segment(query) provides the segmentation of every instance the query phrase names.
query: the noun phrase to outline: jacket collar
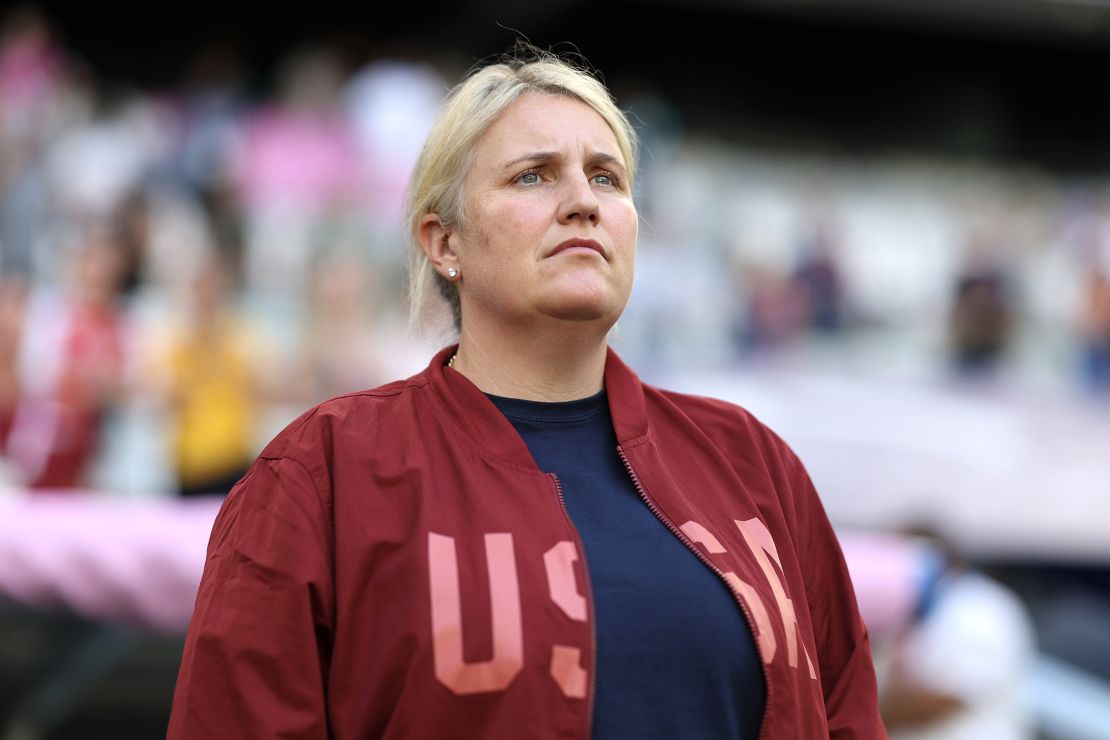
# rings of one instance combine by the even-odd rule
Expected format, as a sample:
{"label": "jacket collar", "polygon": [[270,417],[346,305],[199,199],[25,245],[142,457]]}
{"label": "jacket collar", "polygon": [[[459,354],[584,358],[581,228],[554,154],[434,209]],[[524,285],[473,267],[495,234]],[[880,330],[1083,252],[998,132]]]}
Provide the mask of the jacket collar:
{"label": "jacket collar", "polygon": [[608,347],[605,371],[605,384],[616,436],[619,444],[626,444],[645,435],[648,430],[644,386],[637,374],[621,360],[615,351]]}
{"label": "jacket collar", "polygon": [[[458,428],[458,432],[484,451],[512,464],[535,470],[535,463],[523,440],[497,407],[466,377],[446,366],[447,361],[457,350],[457,344],[446,347],[435,355],[422,375],[426,379],[448,422]],[[639,378],[610,347],[607,351],[604,379],[606,392],[617,440],[621,445],[647,434],[647,417],[643,386]]]}

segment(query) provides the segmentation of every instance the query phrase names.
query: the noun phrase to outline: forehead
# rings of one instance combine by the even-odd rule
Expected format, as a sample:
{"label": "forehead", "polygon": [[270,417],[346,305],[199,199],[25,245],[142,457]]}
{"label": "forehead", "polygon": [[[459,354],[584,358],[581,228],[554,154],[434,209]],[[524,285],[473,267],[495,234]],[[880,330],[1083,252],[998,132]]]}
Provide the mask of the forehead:
{"label": "forehead", "polygon": [[534,152],[553,152],[559,154],[581,153],[585,154],[606,153],[624,161],[616,137],[604,118],[588,105],[577,99],[562,95],[528,92],[517,99],[494,123],[477,142],[475,164],[485,167],[498,167],[518,156]]}

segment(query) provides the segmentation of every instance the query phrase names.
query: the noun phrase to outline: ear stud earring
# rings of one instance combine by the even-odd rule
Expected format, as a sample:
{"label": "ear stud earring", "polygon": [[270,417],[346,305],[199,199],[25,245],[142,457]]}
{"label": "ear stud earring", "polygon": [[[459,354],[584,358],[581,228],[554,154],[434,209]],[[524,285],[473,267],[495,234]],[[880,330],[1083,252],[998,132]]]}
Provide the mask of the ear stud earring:
{"label": "ear stud earring", "polygon": [[455,279],[459,274],[458,269],[454,267],[450,267],[447,271],[448,278]]}

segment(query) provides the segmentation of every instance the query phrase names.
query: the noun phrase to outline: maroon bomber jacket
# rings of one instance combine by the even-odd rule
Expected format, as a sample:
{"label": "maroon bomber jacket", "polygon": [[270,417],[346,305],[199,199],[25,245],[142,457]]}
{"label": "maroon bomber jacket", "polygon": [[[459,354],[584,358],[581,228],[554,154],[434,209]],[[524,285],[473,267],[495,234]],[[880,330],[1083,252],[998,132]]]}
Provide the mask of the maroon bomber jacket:
{"label": "maroon bomber jacket", "polygon": [[[299,738],[441,740],[449,738],[585,740],[590,735],[595,661],[591,595],[579,537],[567,514],[557,478],[538,469],[521,437],[480,390],[444,364],[455,348],[447,348],[423,372],[407,380],[327,401],[301,416],[273,440],[228,497],[216,519],[176,688],[168,737],[175,740]],[[754,633],[766,676],[767,700],[761,739],[884,738],[869,644],[837,540],[804,468],[784,442],[738,406],[646,386],[610,349],[604,379],[621,457],[646,506],[729,586]]]}

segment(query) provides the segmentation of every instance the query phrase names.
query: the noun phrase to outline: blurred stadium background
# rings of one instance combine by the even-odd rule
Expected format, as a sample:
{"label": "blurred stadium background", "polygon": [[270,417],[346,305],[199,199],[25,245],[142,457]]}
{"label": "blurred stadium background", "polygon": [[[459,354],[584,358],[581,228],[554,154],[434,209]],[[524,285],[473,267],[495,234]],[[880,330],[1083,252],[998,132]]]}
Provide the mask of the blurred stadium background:
{"label": "blurred stadium background", "polygon": [[647,381],[741,402],[779,431],[806,460],[835,524],[843,530],[879,655],[895,650],[923,599],[914,529],[938,533],[973,566],[1020,597],[1036,646],[1010,645],[1037,738],[1110,738],[1110,283],[1110,2],[1099,0],[706,0],[694,3],[557,0],[534,5],[491,1],[305,8],[287,15],[257,6],[172,4],[140,10],[58,2],[7,8],[0,32],[0,739],[145,738],[163,735],[183,634],[212,516],[212,498],[177,495],[218,488],[233,479],[276,431],[312,402],[418,371],[441,339],[407,333],[404,303],[405,246],[398,219],[408,171],[445,91],[472,65],[522,38],[586,56],[636,121],[645,144],[637,196],[642,223],[636,288],[613,342]]}

